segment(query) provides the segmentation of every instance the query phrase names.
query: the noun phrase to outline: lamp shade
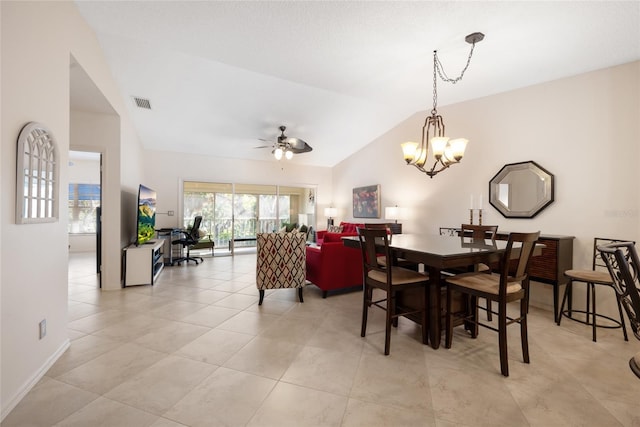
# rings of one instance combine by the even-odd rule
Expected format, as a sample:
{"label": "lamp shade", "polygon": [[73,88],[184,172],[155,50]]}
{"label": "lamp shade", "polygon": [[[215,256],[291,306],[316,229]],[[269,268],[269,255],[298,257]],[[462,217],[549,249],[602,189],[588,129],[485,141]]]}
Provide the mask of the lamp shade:
{"label": "lamp shade", "polygon": [[400,208],[396,206],[392,206],[394,207],[385,207],[385,219],[400,219]]}
{"label": "lamp shade", "polygon": [[326,217],[333,217],[337,216],[337,209],[338,208],[328,207],[324,209],[324,213]]}

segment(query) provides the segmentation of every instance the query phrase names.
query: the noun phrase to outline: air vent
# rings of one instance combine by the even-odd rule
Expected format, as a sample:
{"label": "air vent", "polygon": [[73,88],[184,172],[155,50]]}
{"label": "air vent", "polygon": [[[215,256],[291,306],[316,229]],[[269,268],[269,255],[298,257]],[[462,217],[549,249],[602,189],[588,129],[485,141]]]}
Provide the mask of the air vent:
{"label": "air vent", "polygon": [[134,100],[137,107],[151,110],[150,101],[147,99],[137,97],[133,97]]}

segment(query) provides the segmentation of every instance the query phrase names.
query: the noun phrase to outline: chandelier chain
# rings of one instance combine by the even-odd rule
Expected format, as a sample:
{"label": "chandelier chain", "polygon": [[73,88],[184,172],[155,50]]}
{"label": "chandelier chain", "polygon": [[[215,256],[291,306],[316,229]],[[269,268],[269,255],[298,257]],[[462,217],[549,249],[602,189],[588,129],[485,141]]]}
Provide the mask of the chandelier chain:
{"label": "chandelier chain", "polygon": [[433,107],[431,112],[432,116],[437,114],[437,81],[436,66],[435,66],[437,62],[437,51],[434,51],[434,59],[433,80]]}
{"label": "chandelier chain", "polygon": [[434,57],[435,67],[441,79],[446,82],[450,83],[455,84],[462,79],[464,75],[470,64],[473,53],[475,46],[475,41],[471,47],[469,55],[465,66],[458,77],[454,78],[450,78],[448,77],[440,60],[437,56],[437,51],[434,51]]}

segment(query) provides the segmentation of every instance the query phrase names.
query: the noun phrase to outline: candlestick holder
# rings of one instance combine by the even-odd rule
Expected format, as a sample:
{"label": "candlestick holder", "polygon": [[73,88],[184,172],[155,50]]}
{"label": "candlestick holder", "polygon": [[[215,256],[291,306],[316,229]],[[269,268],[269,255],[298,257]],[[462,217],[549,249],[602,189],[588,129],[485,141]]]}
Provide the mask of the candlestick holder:
{"label": "candlestick holder", "polygon": [[469,209],[470,217],[470,219],[469,224],[473,225],[473,209]]}
{"label": "candlestick holder", "polygon": [[479,225],[482,225],[482,209],[478,209],[479,217]]}

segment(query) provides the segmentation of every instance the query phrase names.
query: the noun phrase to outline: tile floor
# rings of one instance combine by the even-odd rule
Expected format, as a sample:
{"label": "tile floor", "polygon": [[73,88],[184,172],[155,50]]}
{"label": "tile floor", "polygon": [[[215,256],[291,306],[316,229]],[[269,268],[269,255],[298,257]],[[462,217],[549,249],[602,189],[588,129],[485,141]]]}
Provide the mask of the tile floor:
{"label": "tile floor", "polygon": [[4,421],[1,426],[346,426],[640,426],[640,382],[628,368],[628,359],[640,349],[639,341],[624,342],[620,330],[600,330],[597,344],[591,341],[589,328],[567,320],[556,327],[549,312],[532,308],[530,316],[531,365],[521,363],[518,327],[510,327],[510,378],[500,376],[496,333],[482,329],[478,340],[472,340],[457,329],[452,349],[434,350],[419,343],[419,330],[412,322],[401,318],[399,328],[393,332],[390,356],[383,356],[383,311],[372,310],[367,338],[360,338],[361,292],[322,297],[316,286],[305,288],[303,305],[297,302],[295,290],[269,291],[261,308],[254,282],[255,255],[206,258],[203,264],[166,268],[155,286],[141,286],[103,293],[96,289],[92,255],[72,255],[69,261],[69,332],[71,347]]}

